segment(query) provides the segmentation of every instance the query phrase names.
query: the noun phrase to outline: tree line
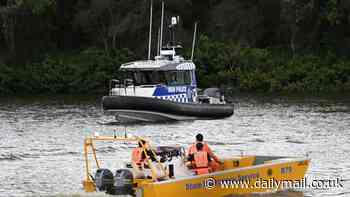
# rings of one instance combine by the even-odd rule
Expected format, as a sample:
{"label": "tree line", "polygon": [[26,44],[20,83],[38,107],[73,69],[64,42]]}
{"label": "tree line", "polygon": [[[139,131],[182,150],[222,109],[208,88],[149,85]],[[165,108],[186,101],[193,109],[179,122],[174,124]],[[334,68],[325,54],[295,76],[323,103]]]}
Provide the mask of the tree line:
{"label": "tree line", "polygon": [[[194,60],[198,67],[199,82],[202,87],[210,86],[213,81],[216,86],[222,86],[233,91],[272,92],[307,92],[316,93],[332,91],[337,92],[345,92],[350,90],[350,63],[349,59],[350,33],[350,1],[346,0],[171,0],[166,0],[166,19],[179,15],[181,20],[175,36],[186,48],[190,48],[194,21],[199,21],[199,38]],[[73,0],[69,1],[59,0],[0,0],[0,94],[35,93],[83,93],[104,92],[108,85],[108,79],[118,78],[118,68],[121,63],[144,58],[147,52],[149,5],[149,0]],[[158,31],[160,24],[160,0],[155,0],[153,33]],[[157,35],[153,34],[153,46],[156,46]],[[168,39],[168,32],[164,31],[164,40]],[[184,55],[188,57],[190,51],[185,51]],[[156,51],[153,47],[153,56]]]}

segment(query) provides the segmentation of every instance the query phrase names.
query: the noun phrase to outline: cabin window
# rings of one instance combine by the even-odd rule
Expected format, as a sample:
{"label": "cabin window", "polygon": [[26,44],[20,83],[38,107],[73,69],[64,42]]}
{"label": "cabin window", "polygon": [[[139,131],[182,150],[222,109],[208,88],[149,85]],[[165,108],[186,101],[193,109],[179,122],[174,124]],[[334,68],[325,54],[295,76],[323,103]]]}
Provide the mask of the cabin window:
{"label": "cabin window", "polygon": [[191,83],[191,75],[190,71],[142,71],[138,72],[135,72],[131,73],[133,80],[135,85],[150,85],[165,84],[169,86],[188,85],[192,84]]}
{"label": "cabin window", "polygon": [[165,83],[165,77],[163,72],[149,71],[142,71],[140,72],[136,72],[132,73],[133,80],[136,86],[137,85],[155,85],[163,83]]}
{"label": "cabin window", "polygon": [[190,71],[168,71],[165,73],[167,85],[171,86],[186,85],[190,85],[191,83],[191,78]]}

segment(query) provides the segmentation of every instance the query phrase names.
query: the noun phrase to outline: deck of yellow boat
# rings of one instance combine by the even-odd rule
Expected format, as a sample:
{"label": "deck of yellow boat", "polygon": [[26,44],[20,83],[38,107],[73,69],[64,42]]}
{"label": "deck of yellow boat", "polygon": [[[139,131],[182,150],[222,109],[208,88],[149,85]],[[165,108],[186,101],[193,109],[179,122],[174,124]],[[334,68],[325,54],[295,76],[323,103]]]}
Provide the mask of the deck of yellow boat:
{"label": "deck of yellow boat", "polygon": [[[218,171],[203,175],[195,175],[183,164],[183,155],[176,158],[180,161],[176,164],[173,159],[171,162],[174,166],[174,176],[170,178],[165,169],[169,162],[162,163],[158,159],[156,163],[160,166],[161,171],[164,172],[161,179],[157,178],[156,170],[152,166],[152,162],[148,160],[151,171],[151,179],[131,179],[131,186],[135,191],[136,196],[145,197],[169,197],[212,196],[226,196],[234,194],[260,193],[271,192],[287,189],[284,185],[280,185],[282,181],[297,183],[302,181],[304,177],[310,161],[305,158],[274,157],[268,156],[239,156],[226,159],[221,159],[223,162]],[[96,191],[96,185],[90,173],[91,168],[88,155],[90,149],[98,169],[101,165],[97,159],[95,150],[94,141],[118,141],[137,142],[143,138],[136,137],[132,138],[117,137],[113,137],[95,137],[86,139],[84,145],[84,151],[86,170],[86,177],[83,183],[85,191],[90,192]],[[144,151],[147,149],[143,146]]]}
{"label": "deck of yellow boat", "polygon": [[309,160],[301,158],[270,157],[260,156],[243,156],[225,159],[220,171],[204,175],[192,175],[176,177],[168,180],[157,182],[153,182],[152,180],[140,179],[135,180],[136,185],[137,196],[151,197],[164,196],[173,197],[202,196],[225,196],[235,194],[239,194],[265,192],[271,192],[286,189],[275,185],[268,185],[272,181],[276,182],[285,181],[299,181],[303,179],[309,164]]}

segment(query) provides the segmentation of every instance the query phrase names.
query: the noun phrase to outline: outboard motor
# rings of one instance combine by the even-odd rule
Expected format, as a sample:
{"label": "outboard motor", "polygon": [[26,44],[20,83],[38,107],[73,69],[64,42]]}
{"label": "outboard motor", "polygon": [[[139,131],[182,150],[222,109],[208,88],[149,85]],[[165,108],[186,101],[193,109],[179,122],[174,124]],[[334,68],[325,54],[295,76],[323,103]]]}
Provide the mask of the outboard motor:
{"label": "outboard motor", "polygon": [[224,97],[224,96],[220,90],[221,89],[215,88],[208,88],[204,90],[203,95],[199,95],[198,97],[198,101],[201,103],[218,104],[224,104],[226,103]]}
{"label": "outboard motor", "polygon": [[216,98],[220,98],[221,97],[221,93],[219,89],[217,88],[208,88],[204,90],[204,95],[206,95],[210,97]]}
{"label": "outboard motor", "polygon": [[114,194],[119,195],[132,195],[134,194],[133,185],[133,174],[130,170],[126,169],[120,169],[116,171],[114,178]]}
{"label": "outboard motor", "polygon": [[95,174],[95,182],[96,186],[99,191],[106,191],[106,193],[112,193],[114,189],[113,187],[114,181],[113,173],[108,169],[104,169],[100,168],[102,169],[98,169]]}

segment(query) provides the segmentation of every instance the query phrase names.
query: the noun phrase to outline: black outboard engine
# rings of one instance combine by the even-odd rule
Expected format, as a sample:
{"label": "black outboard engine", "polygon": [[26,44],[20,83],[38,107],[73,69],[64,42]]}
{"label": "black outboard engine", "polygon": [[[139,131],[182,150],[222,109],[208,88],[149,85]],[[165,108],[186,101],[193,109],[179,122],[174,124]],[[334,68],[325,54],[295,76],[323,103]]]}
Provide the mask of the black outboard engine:
{"label": "black outboard engine", "polygon": [[95,178],[94,178],[96,186],[99,191],[106,191],[106,193],[113,193],[114,187],[113,189],[114,180],[113,173],[108,169],[104,169],[100,168],[102,169],[98,169],[95,174]]}
{"label": "black outboard engine", "polygon": [[116,171],[114,178],[114,190],[115,190],[113,194],[120,195],[134,195],[133,184],[133,174],[130,170],[126,169],[120,169]]}
{"label": "black outboard engine", "polygon": [[206,95],[210,97],[219,98],[220,98],[222,94],[220,90],[221,89],[215,88],[208,88],[204,90],[204,95]]}

